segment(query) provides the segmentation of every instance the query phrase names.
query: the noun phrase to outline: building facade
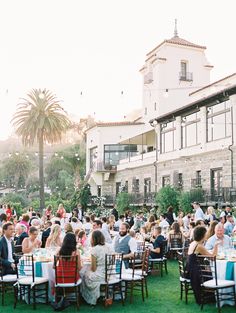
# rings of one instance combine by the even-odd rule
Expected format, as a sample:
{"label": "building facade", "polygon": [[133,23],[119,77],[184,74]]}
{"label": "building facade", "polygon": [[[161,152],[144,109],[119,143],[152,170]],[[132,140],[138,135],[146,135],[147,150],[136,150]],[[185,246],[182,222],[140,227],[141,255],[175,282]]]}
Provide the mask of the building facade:
{"label": "building facade", "polygon": [[[183,190],[188,190],[201,187],[204,192],[205,202],[232,202],[234,198],[234,191],[236,176],[236,159],[234,162],[236,130],[234,126],[236,119],[236,73],[214,83],[210,84],[210,71],[213,66],[209,64],[205,55],[206,47],[192,43],[179,37],[175,31],[175,36],[168,40],[164,41],[147,54],[147,58],[140,72],[143,76],[143,103],[141,116],[127,125],[109,123],[97,126],[87,131],[87,178],[92,187],[92,193],[109,197],[114,201],[114,197],[122,190],[132,193],[137,204],[153,204],[154,194],[162,187],[169,184]],[[98,168],[103,166],[103,172]]]}

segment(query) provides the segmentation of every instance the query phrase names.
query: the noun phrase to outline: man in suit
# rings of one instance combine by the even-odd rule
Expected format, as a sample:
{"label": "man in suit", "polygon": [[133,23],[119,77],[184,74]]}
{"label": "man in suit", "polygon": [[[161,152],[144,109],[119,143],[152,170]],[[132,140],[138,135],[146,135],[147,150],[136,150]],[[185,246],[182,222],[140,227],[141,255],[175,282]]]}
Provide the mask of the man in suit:
{"label": "man in suit", "polygon": [[2,229],[3,231],[3,235],[0,240],[0,256],[2,260],[3,271],[3,275],[10,274],[15,274],[16,270],[15,263],[13,255],[14,251],[14,245],[13,241],[14,233],[14,225],[10,222],[8,222],[3,225]]}
{"label": "man in suit", "polygon": [[16,223],[15,230],[15,237],[14,242],[15,240],[15,245],[22,245],[22,243],[24,239],[24,238],[28,237],[27,230],[26,226],[22,224],[18,223],[17,225]]}

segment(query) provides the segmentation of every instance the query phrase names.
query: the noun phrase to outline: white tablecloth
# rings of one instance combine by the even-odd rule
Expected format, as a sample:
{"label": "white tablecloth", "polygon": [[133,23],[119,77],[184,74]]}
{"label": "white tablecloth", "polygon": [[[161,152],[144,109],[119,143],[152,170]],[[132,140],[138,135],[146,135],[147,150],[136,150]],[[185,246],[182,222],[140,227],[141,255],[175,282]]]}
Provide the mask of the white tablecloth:
{"label": "white tablecloth", "polygon": [[[226,272],[227,264],[227,260],[217,260],[217,278],[225,280],[226,278]],[[232,306],[234,305],[234,301],[224,300],[223,299],[220,303],[221,307],[222,306],[227,304]],[[236,262],[234,262],[234,279],[236,285]],[[231,287],[226,290],[232,291]],[[224,291],[225,293],[225,290]]]}

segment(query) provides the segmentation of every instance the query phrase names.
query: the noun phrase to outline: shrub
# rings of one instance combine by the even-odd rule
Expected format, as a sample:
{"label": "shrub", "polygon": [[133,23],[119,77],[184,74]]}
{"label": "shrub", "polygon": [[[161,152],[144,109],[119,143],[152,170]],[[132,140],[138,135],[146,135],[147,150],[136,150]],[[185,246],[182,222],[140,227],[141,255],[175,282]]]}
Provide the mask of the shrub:
{"label": "shrub", "polygon": [[166,213],[168,207],[171,206],[173,207],[176,212],[177,210],[179,205],[178,200],[179,192],[174,188],[170,186],[165,186],[159,190],[155,197],[155,201],[161,213]]}
{"label": "shrub", "polygon": [[130,203],[131,205],[132,198],[130,194],[125,192],[121,192],[117,195],[116,199],[116,203],[117,209],[120,214],[124,213],[124,211],[128,208],[130,208]]}
{"label": "shrub", "polygon": [[184,213],[188,213],[188,212],[192,211],[191,203],[192,201],[191,202],[190,192],[184,192],[182,191],[179,196],[179,200],[178,198],[180,208],[181,208]]}

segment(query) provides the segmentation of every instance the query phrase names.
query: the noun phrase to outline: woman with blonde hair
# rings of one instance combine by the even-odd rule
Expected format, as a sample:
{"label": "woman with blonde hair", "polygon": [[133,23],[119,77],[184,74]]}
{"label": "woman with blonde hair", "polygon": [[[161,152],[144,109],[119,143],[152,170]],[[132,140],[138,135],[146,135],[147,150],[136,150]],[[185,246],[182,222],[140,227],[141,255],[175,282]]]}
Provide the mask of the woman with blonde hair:
{"label": "woman with blonde hair", "polygon": [[215,228],[218,223],[218,221],[216,220],[212,220],[214,221],[211,221],[209,226],[207,230],[205,239],[206,241],[215,234]]}
{"label": "woman with blonde hair", "polygon": [[51,227],[51,231],[49,237],[47,239],[45,247],[48,248],[57,248],[61,247],[62,243],[61,236],[61,229],[60,225],[56,224],[55,224]]}

